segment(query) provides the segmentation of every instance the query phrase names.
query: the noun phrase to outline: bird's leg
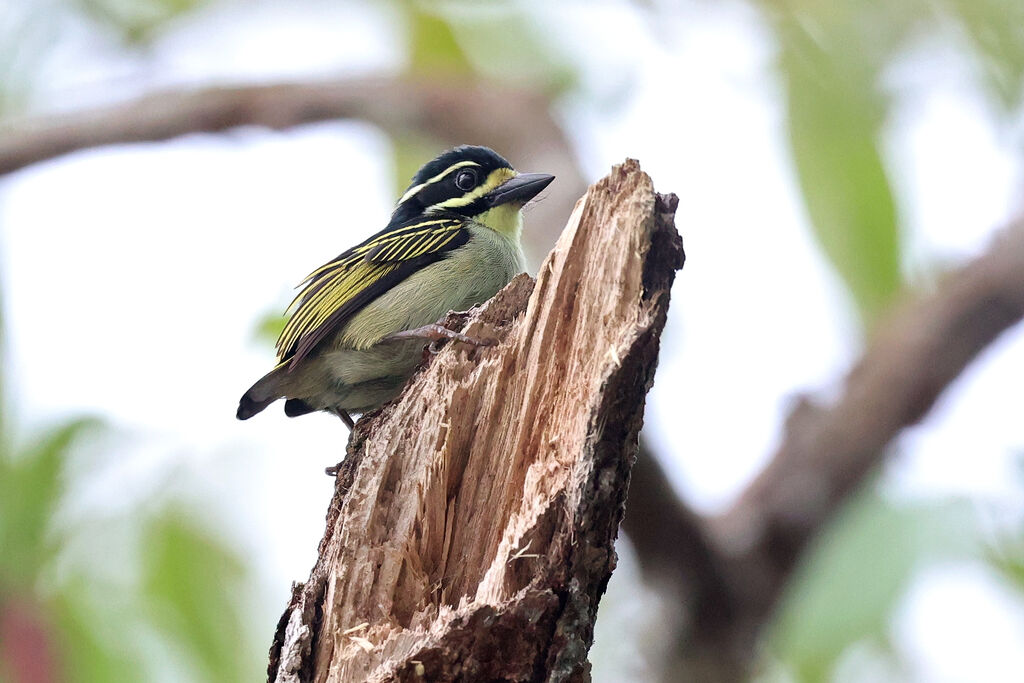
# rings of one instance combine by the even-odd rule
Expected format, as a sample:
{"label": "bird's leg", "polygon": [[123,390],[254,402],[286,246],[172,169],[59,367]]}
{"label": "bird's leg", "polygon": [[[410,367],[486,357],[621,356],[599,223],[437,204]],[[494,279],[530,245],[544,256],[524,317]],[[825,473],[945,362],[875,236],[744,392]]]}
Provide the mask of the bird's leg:
{"label": "bird's leg", "polygon": [[495,340],[474,338],[459,332],[454,331],[436,323],[409,330],[399,331],[386,336],[380,341],[384,342],[411,339],[422,339],[431,341],[430,347],[432,351],[436,352],[435,343],[442,340],[449,340],[458,341],[476,346],[491,346],[495,344]]}
{"label": "bird's leg", "polygon": [[[339,408],[333,408],[329,410],[337,415],[351,431],[354,427],[354,423],[351,417],[346,410]],[[344,461],[342,461],[333,466],[325,468],[325,473],[329,476],[336,477]]]}
{"label": "bird's leg", "polygon": [[351,417],[346,410],[339,408],[332,408],[331,411],[335,413],[344,423],[348,427],[350,431],[354,428],[354,422]]}

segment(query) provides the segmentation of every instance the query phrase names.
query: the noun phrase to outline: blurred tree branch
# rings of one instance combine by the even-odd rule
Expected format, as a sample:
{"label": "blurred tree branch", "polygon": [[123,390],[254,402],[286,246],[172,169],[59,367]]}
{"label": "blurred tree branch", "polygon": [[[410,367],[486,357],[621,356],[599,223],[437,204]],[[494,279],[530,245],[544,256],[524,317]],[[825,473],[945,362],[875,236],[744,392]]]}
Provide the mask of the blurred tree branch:
{"label": "blurred tree branch", "polygon": [[218,132],[241,126],[259,126],[282,130],[311,122],[346,118],[364,120],[392,135],[407,135],[411,130],[434,139],[439,145],[486,144],[515,159],[518,166],[555,174],[560,181],[548,200],[532,207],[531,224],[541,226],[548,243],[553,243],[575,201],[587,188],[568,141],[552,115],[550,97],[540,92],[467,80],[413,79],[380,77],[207,88],[162,92],[97,109],[59,115],[0,122],[0,175],[70,153],[98,146],[166,140],[196,132]]}
{"label": "blurred tree branch", "polygon": [[[887,447],[903,430],[921,421],[945,388],[998,336],[1024,317],[1024,222],[1022,218],[999,235],[985,254],[946,277],[934,293],[899,307],[880,326],[871,344],[847,376],[842,396],[828,406],[803,397],[787,419],[784,439],[769,464],[724,516],[704,521],[678,505],[666,504],[661,497],[667,484],[654,459],[641,457],[634,470],[633,491],[624,525],[640,552],[642,569],[654,582],[684,597],[676,631],[675,661],[667,662],[663,680],[735,681],[746,677],[754,660],[758,641],[800,559],[844,503],[882,461]],[[642,499],[649,492],[657,492],[658,508]]]}

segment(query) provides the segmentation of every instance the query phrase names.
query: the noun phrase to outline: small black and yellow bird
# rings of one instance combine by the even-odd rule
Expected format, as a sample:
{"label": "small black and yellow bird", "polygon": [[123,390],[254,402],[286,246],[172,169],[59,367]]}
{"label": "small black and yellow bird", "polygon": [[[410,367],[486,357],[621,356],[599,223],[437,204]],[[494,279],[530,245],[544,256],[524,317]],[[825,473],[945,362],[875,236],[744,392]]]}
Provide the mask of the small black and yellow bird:
{"label": "small black and yellow bird", "polygon": [[291,417],[319,410],[335,412],[351,427],[350,413],[364,413],[394,398],[419,364],[425,339],[449,338],[471,343],[475,341],[434,324],[450,310],[465,310],[492,297],[517,274],[525,270],[521,245],[522,207],[554,179],[553,175],[516,172],[506,160],[487,147],[461,146],[445,152],[421,168],[399,201],[385,229],[310,273],[288,310],[292,312],[277,342],[277,366],[253,385],[241,398],[236,417],[244,421],[280,398],[285,398],[285,413]]}

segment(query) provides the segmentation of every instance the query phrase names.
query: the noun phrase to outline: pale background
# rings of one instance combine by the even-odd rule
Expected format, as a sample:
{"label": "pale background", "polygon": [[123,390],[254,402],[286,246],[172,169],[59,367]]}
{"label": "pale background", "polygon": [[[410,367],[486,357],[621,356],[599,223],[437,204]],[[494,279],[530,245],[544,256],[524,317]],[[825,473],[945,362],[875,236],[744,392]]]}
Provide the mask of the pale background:
{"label": "pale background", "polygon": [[[276,132],[253,129],[77,153],[0,178],[0,286],[3,292],[7,413],[22,443],[65,419],[97,415],[106,429],[81,443],[61,518],[72,527],[82,517],[107,522],[174,500],[241,559],[256,673],[292,582],[309,575],[333,483],[322,471],[342,456],[345,428],[327,415],[288,421],[277,407],[243,424],[233,417],[239,395],[272,364],[272,345],[255,333],[262,319],[288,304],[292,288],[308,271],[383,226],[396,195],[392,140],[366,123],[336,121]],[[634,3],[511,4],[579,77],[557,109],[589,181],[628,156],[638,158],[659,189],[680,195],[677,222],[689,259],[676,285],[645,431],[681,494],[702,512],[723,510],[766,462],[795,394],[832,391],[863,343],[855,305],[813,237],[787,146],[784,107],[771,65],[777,46],[762,17],[743,3],[688,3],[651,10]],[[893,506],[956,511],[957,523],[909,565],[895,592],[880,605],[876,633],[853,633],[824,670],[824,680],[1013,681],[1024,671],[1024,594],[987,561],[989,547],[1008,537],[1019,541],[1024,509],[1024,329],[1009,332],[957,381],[927,420],[904,436],[875,488]],[[106,104],[165,87],[400,71],[406,58],[399,10],[385,2],[212,2],[175,18],[144,46],[123,46],[111,29],[74,3],[38,2],[7,6],[0,36],[38,36],[23,98],[11,111],[36,114]],[[997,228],[1022,208],[1022,121],[997,115],[955,40],[932,40],[910,51],[886,72],[885,87],[900,94],[882,128],[884,158],[901,218],[902,269],[910,281],[926,286],[936,271],[979,254]],[[644,658],[657,649],[658,599],[640,587],[628,544],[620,543],[621,562],[602,607],[593,658],[596,681],[643,680]],[[891,549],[869,544],[853,579],[836,579],[831,618],[839,623],[846,603]],[[152,635],[139,647],[147,677],[175,680],[182,664]],[[772,680],[800,680],[799,648],[783,649],[762,676]],[[80,562],[106,566],[125,553],[115,535],[108,548],[88,542]],[[970,539],[945,537],[955,527]]]}

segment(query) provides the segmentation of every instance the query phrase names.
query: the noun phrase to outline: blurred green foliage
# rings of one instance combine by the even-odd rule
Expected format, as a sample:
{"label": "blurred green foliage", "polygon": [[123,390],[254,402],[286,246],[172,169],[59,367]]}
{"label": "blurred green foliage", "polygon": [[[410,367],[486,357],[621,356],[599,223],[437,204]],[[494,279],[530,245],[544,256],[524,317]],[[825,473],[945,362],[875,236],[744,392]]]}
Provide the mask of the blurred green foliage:
{"label": "blurred green foliage", "polygon": [[124,43],[130,45],[144,45],[152,41],[175,20],[203,6],[209,0],[74,0],[88,15],[101,24],[115,31]]}
{"label": "blurred green foliage", "polygon": [[845,0],[824,3],[811,0],[787,0],[781,3],[756,0],[754,4],[764,10],[779,42],[777,67],[784,86],[788,114],[787,127],[793,160],[809,217],[819,244],[849,289],[864,322],[870,327],[903,286],[900,221],[882,150],[883,132],[895,98],[884,86],[886,71],[926,38],[949,41],[956,31],[967,37],[960,45],[966,57],[981,66],[980,81],[1007,112],[1020,112],[1024,72],[1024,4],[1013,0],[912,0],[896,3],[879,0]]}
{"label": "blurred green foliage", "polygon": [[6,582],[17,585],[29,585],[54,558],[60,546],[59,539],[51,534],[52,523],[64,493],[63,473],[68,451],[73,443],[88,429],[97,427],[97,422],[90,420],[78,420],[54,428],[43,435],[23,453],[15,455],[7,449],[0,455],[0,544],[3,549],[3,575]]}
{"label": "blurred green foliage", "polygon": [[989,548],[986,557],[990,566],[997,570],[1007,583],[1024,597],[1024,529],[1018,529],[1016,534]]}
{"label": "blurred green foliage", "polygon": [[[549,26],[533,17],[525,4],[514,2],[473,3],[417,3],[407,1],[404,6],[418,8],[409,10],[411,68],[436,77],[439,71],[458,72],[477,79],[484,79],[494,87],[513,85],[543,92],[553,98],[571,92],[580,82],[578,70],[568,55],[560,51]],[[425,40],[420,36],[427,31],[435,31],[433,39]],[[420,65],[440,64],[442,68],[427,70]]]}
{"label": "blurred green foliage", "polygon": [[917,571],[930,562],[968,556],[979,547],[979,535],[969,506],[949,501],[913,504],[896,504],[868,491],[851,502],[818,542],[794,581],[775,622],[770,640],[774,653],[799,682],[814,683],[835,680],[835,669],[848,649],[860,643],[870,643],[880,653],[888,651],[890,614]]}
{"label": "blurred green foliage", "polygon": [[[178,680],[225,682],[258,681],[263,664],[257,643],[263,633],[255,632],[247,616],[252,610],[248,571],[235,551],[221,538],[202,527],[181,503],[170,501],[150,507],[130,509],[113,518],[68,510],[70,502],[89,481],[75,466],[83,442],[107,429],[96,419],[79,419],[46,429],[19,448],[4,404],[5,384],[0,373],[0,634],[0,681],[60,680],[72,683],[134,683],[168,676],[158,663],[164,651]],[[0,310],[0,343],[3,338]]]}
{"label": "blurred green foliage", "polygon": [[[91,682],[155,680],[167,674],[154,668],[162,651],[184,681],[256,681],[261,665],[256,634],[248,622],[248,574],[238,555],[219,537],[204,529],[182,506],[172,502],[150,508],[128,510],[118,517],[68,515],[67,505],[85,481],[70,476],[83,440],[103,429],[96,420],[77,420],[45,431],[19,453],[11,450],[9,432],[4,433],[5,448],[0,455],[0,614],[0,624],[15,614],[28,615],[28,625],[16,620],[4,633],[17,643],[19,624],[39,630],[48,646],[36,656],[37,666],[62,672],[62,681]],[[12,671],[0,642],[0,680],[27,681],[25,671]]]}
{"label": "blurred green foliage", "polygon": [[783,39],[779,59],[786,86],[785,91],[789,115],[787,123],[792,154],[811,223],[821,247],[848,286],[866,323],[875,320],[901,288],[899,229],[894,200],[880,150],[880,132],[887,103],[876,87],[877,66],[846,24],[811,31],[807,21],[792,15],[782,15],[777,21],[777,30]]}
{"label": "blurred green foliage", "polygon": [[189,677],[193,680],[222,681],[257,680],[262,664],[259,656],[262,650],[250,647],[253,634],[242,619],[245,612],[242,608],[247,569],[240,559],[216,536],[197,528],[190,515],[180,509],[171,509],[151,520],[143,536],[141,592],[148,598],[148,618],[180,647],[180,653],[192,659],[201,675]]}
{"label": "blurred green foliage", "polygon": [[266,314],[257,322],[253,336],[255,340],[273,347],[276,343],[287,322],[288,318],[279,311],[274,311]]}
{"label": "blurred green foliage", "polygon": [[[25,447],[17,449],[7,413],[0,407],[0,621],[8,608],[28,606],[50,638],[68,681],[131,681],[151,679],[160,662],[175,661],[182,680],[237,681],[259,679],[264,657],[248,631],[244,564],[222,539],[195,521],[181,502],[125,511],[119,519],[66,518],[67,502],[80,483],[69,478],[82,440],[104,429],[94,420],[80,420],[50,428]],[[957,45],[995,107],[1009,117],[1020,115],[1024,93],[1024,3],[1019,0],[748,0],[776,40],[775,74],[780,79],[787,115],[785,124],[793,165],[816,241],[848,289],[863,322],[870,327],[904,286],[900,200],[890,181],[882,140],[898,94],[887,90],[885,73],[915,46],[931,40]],[[893,656],[888,645],[890,615],[914,573],[926,563],[977,551],[1012,585],[1024,590],[1024,532],[986,551],[978,551],[972,517],[960,504],[896,505],[869,489],[851,503],[809,557],[781,609],[771,637],[771,654],[796,681],[831,681],[845,653],[867,642],[878,657]],[[521,2],[451,3],[387,0],[405,28],[408,73],[535,88],[557,99],[580,84],[576,68],[558,49],[556,29],[534,19],[538,9]],[[0,115],[20,107],[49,41],[48,6],[0,15]],[[76,9],[132,47],[150,43],[178,20],[214,0],[67,0],[62,4]],[[400,190],[437,145],[412,133],[393,139],[396,186]],[[277,310],[258,325],[258,338],[275,341],[284,321]],[[662,3],[634,2],[635,10],[657,15]],[[117,559],[81,549],[118,547]],[[11,676],[0,660],[0,680]],[[0,362],[0,401],[4,386]]]}
{"label": "blurred green foliage", "polygon": [[438,13],[434,5],[413,0],[403,0],[398,3],[405,21],[407,34],[408,70],[414,75],[428,75],[433,78],[441,77],[460,78],[464,79],[473,75],[473,69],[464,51],[456,38],[454,29],[444,16]]}
{"label": "blurred green foliage", "polygon": [[[984,552],[984,558],[993,569],[1003,578],[1007,585],[1018,593],[1024,600],[1024,520],[1017,520],[1017,523],[987,542]],[[1024,493],[1024,454],[1017,454],[1017,468],[1015,481],[1020,490]]]}
{"label": "blurred green foliage", "polygon": [[[432,79],[451,79],[466,83],[483,82],[494,88],[516,86],[544,92],[553,99],[571,91],[579,82],[577,71],[566,55],[560,53],[542,31],[542,25],[533,19],[523,4],[515,2],[471,3],[437,3],[418,0],[393,0],[392,4],[398,12],[405,30],[407,72],[413,77],[428,76]],[[412,177],[425,160],[434,157],[443,143],[425,137],[419,131],[401,131],[392,135],[393,162],[396,197],[407,188]]]}

